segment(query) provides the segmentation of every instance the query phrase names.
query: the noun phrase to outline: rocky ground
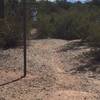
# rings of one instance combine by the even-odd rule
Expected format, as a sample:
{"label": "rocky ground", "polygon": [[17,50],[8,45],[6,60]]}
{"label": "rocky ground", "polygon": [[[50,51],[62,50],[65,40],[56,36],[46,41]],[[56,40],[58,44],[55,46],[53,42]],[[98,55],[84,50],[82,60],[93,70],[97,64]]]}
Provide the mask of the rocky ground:
{"label": "rocky ground", "polygon": [[[29,41],[29,45],[27,48],[27,76],[24,78],[22,78],[23,72],[23,51],[22,47],[12,49],[4,50],[0,50],[0,100],[100,100],[100,86],[99,73],[95,73],[88,69],[83,70],[85,68],[81,67],[81,66],[86,64],[89,60],[89,58],[85,58],[84,59],[83,54],[90,51],[90,48],[85,45],[80,44],[80,40],[68,41],[56,39],[44,39],[42,40],[35,40]],[[99,72],[99,70],[97,67],[97,72]],[[83,69],[82,70],[78,70],[81,69]]]}

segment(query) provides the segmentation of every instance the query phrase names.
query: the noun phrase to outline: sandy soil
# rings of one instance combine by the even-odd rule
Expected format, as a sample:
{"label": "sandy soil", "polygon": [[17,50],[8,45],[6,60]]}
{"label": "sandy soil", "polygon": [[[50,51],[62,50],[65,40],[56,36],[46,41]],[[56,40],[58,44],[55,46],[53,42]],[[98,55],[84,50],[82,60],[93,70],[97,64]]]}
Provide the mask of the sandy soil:
{"label": "sandy soil", "polygon": [[[80,58],[79,58],[84,52],[88,52],[90,49],[86,46],[81,45],[76,48],[71,48],[72,43],[76,43],[80,40],[74,41],[68,41],[56,39],[46,39],[42,40],[31,40],[27,49],[27,76],[24,78],[20,77],[23,75],[23,51],[21,47],[19,48],[4,50],[0,50],[0,100],[100,100],[100,80],[95,78],[91,78],[86,74],[88,73],[82,74],[84,73],[76,73],[71,69],[75,69],[81,64],[80,62]],[[86,63],[87,60],[82,63]]]}

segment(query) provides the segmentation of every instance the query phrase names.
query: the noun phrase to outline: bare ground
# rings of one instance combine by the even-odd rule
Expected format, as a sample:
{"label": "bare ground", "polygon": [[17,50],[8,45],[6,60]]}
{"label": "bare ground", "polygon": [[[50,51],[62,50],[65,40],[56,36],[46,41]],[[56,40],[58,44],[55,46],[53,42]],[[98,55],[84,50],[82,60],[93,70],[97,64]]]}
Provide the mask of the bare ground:
{"label": "bare ground", "polygon": [[36,40],[30,41],[29,45],[27,49],[27,66],[28,64],[27,71],[27,76],[24,78],[20,78],[23,74],[23,65],[23,61],[22,56],[23,58],[23,52],[22,48],[18,48],[5,50],[1,50],[0,53],[0,100],[100,100],[100,80],[95,78],[90,78],[91,74],[93,75],[93,73],[91,72],[83,73],[79,72],[77,73],[75,69],[79,67],[82,64],[86,63],[89,59],[82,59],[82,63],[80,62],[81,56],[84,52],[88,52],[90,49],[86,46],[80,45],[74,48],[71,47],[76,46],[71,44],[78,42],[80,40],[74,41],[68,41],[56,39],[46,39],[42,40]]}

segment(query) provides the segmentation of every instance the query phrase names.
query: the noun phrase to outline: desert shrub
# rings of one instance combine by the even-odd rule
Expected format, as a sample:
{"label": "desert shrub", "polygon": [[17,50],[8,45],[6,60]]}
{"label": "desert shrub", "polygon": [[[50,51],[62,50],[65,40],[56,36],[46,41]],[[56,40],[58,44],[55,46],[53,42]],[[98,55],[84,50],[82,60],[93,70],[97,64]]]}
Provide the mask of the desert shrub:
{"label": "desert shrub", "polygon": [[17,25],[10,23],[12,22],[7,22],[9,23],[4,23],[2,26],[5,28],[1,31],[0,32],[0,47],[3,48],[15,47],[17,44],[18,40],[22,39],[21,38],[21,34],[22,36],[20,29],[19,31],[19,26],[15,26]]}
{"label": "desert shrub", "polygon": [[[60,2],[54,3],[42,1],[36,3],[37,9],[38,11],[37,22],[33,22],[30,8],[35,6],[31,4],[27,5],[28,6],[27,15],[27,30],[29,30],[34,27],[38,29],[38,34],[39,34],[37,38],[48,38],[48,37],[52,38],[71,39],[81,39],[86,42],[91,46],[96,47],[100,47],[100,27],[99,29],[100,23],[100,7],[94,3],[85,3],[87,4],[75,3],[75,4]],[[5,19],[5,23],[0,22],[0,46],[2,47],[3,45],[6,46],[9,44],[9,46],[12,45],[16,45],[18,41],[22,39],[22,20],[22,16],[20,12],[22,9],[18,6],[23,6],[19,4],[17,4],[16,7],[15,11],[14,9],[12,15],[9,15],[10,12],[11,14],[11,8],[8,4],[7,7],[7,14]],[[21,17],[19,17],[20,15]],[[2,21],[1,19],[0,21]],[[17,13],[14,13],[15,12]],[[13,43],[15,44],[12,44]]]}
{"label": "desert shrub", "polygon": [[[0,19],[0,48],[6,48],[13,47],[17,46],[18,41],[22,39],[22,16],[19,14],[21,14],[20,11],[21,10],[19,6],[16,2],[14,3],[15,5],[12,4],[11,6],[11,1],[7,1],[9,2],[6,2],[5,9],[5,17],[2,19]],[[14,7],[13,9],[11,8]]]}
{"label": "desert shrub", "polygon": [[[42,38],[43,37],[47,38],[46,37],[58,38],[65,39],[75,39],[80,38],[84,39],[86,38],[88,33],[88,29],[90,21],[89,19],[90,19],[91,14],[88,14],[88,10],[86,13],[86,7],[82,5],[82,7],[80,6],[72,6],[68,9],[62,8],[62,6],[57,6],[58,4],[57,5],[53,5],[55,9],[54,11],[56,12],[52,12],[50,11],[50,7],[49,5],[49,10],[47,9],[45,7],[44,11],[42,7],[42,11],[40,10],[39,9],[38,22],[38,26],[36,26],[40,28],[41,35],[40,33],[40,37]],[[49,13],[47,13],[47,10],[48,10]],[[82,12],[83,9],[84,12]],[[81,7],[81,10],[80,9]]]}
{"label": "desert shrub", "polygon": [[72,3],[65,3],[58,0],[58,2],[56,3],[45,2],[41,1],[42,2],[38,3],[38,23],[37,21],[36,25],[39,30],[39,38],[46,38],[50,37],[53,38],[70,39],[81,39],[89,44],[90,46],[95,47],[99,47],[100,43],[100,27],[99,29],[100,23],[100,7],[94,3],[98,2],[96,1],[95,1],[88,3],[84,4],[80,3],[70,4]]}

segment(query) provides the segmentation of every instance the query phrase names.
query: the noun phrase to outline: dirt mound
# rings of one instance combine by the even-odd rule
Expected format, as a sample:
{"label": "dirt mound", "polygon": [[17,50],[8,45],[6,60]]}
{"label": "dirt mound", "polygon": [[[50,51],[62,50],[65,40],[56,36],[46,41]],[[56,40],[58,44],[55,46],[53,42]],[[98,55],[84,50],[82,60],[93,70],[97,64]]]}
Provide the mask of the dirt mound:
{"label": "dirt mound", "polygon": [[55,91],[55,93],[53,93],[53,95],[50,96],[52,97],[47,100],[98,100],[96,99],[97,95],[95,94],[90,93],[86,92],[74,91],[67,90],[69,91],[63,90],[65,91]]}
{"label": "dirt mound", "polygon": [[[0,91],[0,100],[99,100],[100,98],[100,87],[99,80],[93,79],[88,78],[83,75],[71,74],[70,69],[74,68],[76,67],[76,63],[79,64],[75,57],[81,53],[85,50],[86,52],[89,48],[84,47],[71,50],[67,50],[66,52],[61,50],[66,49],[62,48],[66,45],[71,44],[78,41],[68,41],[56,39],[45,39],[43,40],[37,40],[29,41],[29,45],[27,49],[27,66],[28,64],[27,71],[27,76],[24,78],[20,77],[23,75],[23,58],[22,60],[23,54],[23,49],[21,48],[10,49],[6,50],[0,51],[0,84],[1,82]],[[3,84],[6,83],[8,84]]]}

